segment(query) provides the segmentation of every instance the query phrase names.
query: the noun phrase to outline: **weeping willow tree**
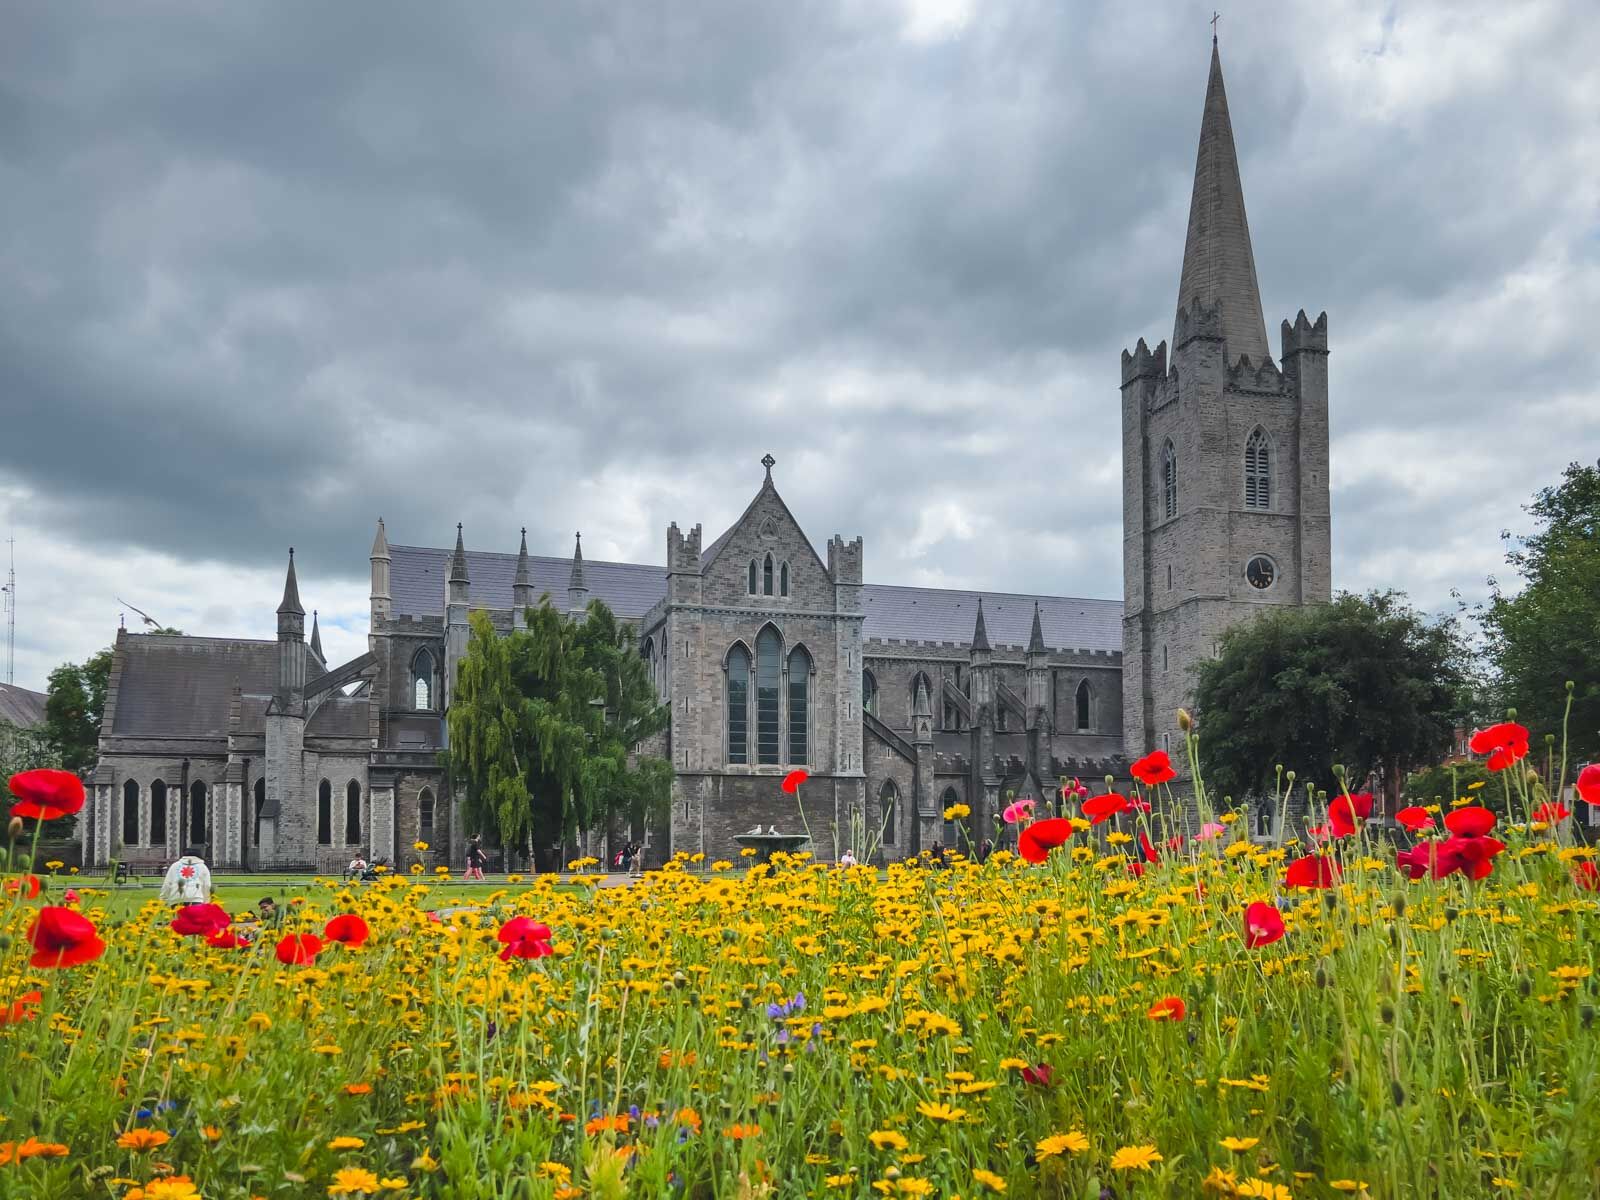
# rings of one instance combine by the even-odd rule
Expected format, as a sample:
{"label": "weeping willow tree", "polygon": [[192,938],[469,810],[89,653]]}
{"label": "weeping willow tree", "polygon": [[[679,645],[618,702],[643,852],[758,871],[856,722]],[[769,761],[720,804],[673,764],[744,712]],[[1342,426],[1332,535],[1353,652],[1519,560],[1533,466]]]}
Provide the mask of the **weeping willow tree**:
{"label": "weeping willow tree", "polygon": [[525,849],[567,840],[578,832],[657,817],[669,802],[671,767],[665,760],[638,753],[638,746],[665,728],[669,719],[631,634],[600,601],[592,601],[583,622],[570,621],[545,600],[528,611],[528,628],[501,636],[485,613],[473,613],[467,651],[460,664],[448,718],[450,738],[448,765],[453,787],[462,798],[466,828],[494,834],[502,846]]}

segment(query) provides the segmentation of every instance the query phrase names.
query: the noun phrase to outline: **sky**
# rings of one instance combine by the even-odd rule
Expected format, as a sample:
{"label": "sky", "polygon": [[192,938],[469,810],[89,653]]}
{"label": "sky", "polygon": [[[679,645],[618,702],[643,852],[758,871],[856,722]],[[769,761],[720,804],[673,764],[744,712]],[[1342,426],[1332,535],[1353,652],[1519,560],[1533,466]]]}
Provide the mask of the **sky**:
{"label": "sky", "polygon": [[[1117,598],[1121,582],[1119,352],[1170,337],[1212,32],[1210,4],[1023,0],[530,4],[145,2],[73,4],[0,1],[0,540],[16,538],[16,683],[41,689],[51,668],[106,646],[135,607],[190,634],[271,637],[289,545],[333,662],[365,650],[369,550],[379,514],[395,543],[449,545],[458,520],[474,548],[565,554],[579,529],[589,558],[664,563],[666,525],[703,524],[708,545],[754,495],[769,451],[778,488],[814,541],[861,534],[869,581]],[[1300,309],[1329,314],[1335,588],[1399,587],[1430,612],[1481,598],[1503,562],[1502,530],[1529,527],[1521,506],[1571,460],[1600,454],[1600,388],[1590,359],[1600,286],[1600,32],[1589,0],[1241,1],[1217,25],[1269,337]]]}

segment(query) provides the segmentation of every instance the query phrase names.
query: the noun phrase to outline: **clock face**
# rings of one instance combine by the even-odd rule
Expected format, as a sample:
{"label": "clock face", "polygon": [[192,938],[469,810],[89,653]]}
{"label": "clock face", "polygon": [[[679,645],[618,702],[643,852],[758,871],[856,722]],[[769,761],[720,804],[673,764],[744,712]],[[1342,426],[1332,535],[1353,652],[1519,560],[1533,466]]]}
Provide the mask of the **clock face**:
{"label": "clock face", "polygon": [[1275,567],[1271,560],[1263,556],[1255,556],[1248,563],[1246,569],[1246,579],[1251,586],[1259,590],[1264,590],[1271,587],[1276,577]]}

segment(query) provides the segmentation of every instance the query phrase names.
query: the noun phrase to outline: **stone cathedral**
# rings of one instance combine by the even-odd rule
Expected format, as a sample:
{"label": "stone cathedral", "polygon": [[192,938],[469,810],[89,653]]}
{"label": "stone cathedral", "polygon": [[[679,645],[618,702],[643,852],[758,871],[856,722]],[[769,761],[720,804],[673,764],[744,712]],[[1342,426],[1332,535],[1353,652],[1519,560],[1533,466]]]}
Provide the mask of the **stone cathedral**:
{"label": "stone cathedral", "polygon": [[[469,612],[484,609],[503,630],[546,595],[578,621],[593,598],[632,624],[672,723],[655,751],[676,769],[669,818],[644,834],[652,863],[680,851],[732,858],[735,835],[757,825],[797,831],[796,803],[779,786],[795,766],[811,772],[802,794],[819,857],[832,854],[829,824],[882,827],[885,857],[899,859],[956,839],[940,814],[957,801],[971,806],[968,828],[983,829],[1009,796],[1052,798],[1061,777],[1125,776],[1129,759],[1175,742],[1175,713],[1192,689],[1192,666],[1213,653],[1221,631],[1268,606],[1322,603],[1331,597],[1326,316],[1283,322],[1276,362],[1268,344],[1219,57],[1213,42],[1172,340],[1122,352],[1124,600],[907,587],[868,581],[863,540],[832,536],[821,553],[780,494],[771,456],[743,516],[708,544],[699,525],[666,529],[663,559],[652,563],[585,562],[580,544],[560,557],[477,549],[458,525],[453,550],[393,542],[380,519],[372,547],[369,651],[346,664],[326,662],[314,613],[309,638],[291,551],[275,641],[118,634],[85,835],[86,861],[158,865],[191,850],[221,868],[337,870],[354,857],[395,859],[420,838],[444,862],[462,862],[465,834],[439,763],[455,668],[466,648]],[[545,846],[544,867],[569,850]]]}

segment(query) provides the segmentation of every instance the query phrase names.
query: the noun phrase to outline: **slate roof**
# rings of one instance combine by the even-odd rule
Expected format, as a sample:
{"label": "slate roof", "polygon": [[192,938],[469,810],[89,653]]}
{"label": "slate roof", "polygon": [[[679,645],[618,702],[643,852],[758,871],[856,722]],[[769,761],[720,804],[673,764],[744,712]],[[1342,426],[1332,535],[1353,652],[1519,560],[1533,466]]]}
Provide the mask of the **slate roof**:
{"label": "slate roof", "polygon": [[[983,592],[988,638],[995,644],[1024,646],[1028,643],[1035,601],[1039,604],[1045,644],[1060,649],[1121,651],[1122,601]],[[979,591],[864,584],[865,638],[941,641],[966,645],[973,634]],[[391,592],[395,614],[438,617],[444,615],[444,585],[451,552],[444,549],[391,545]],[[620,617],[633,619],[643,615],[665,596],[666,573],[664,567],[585,560],[589,596],[602,600]],[[467,551],[472,605],[506,611],[512,607],[517,554]],[[557,607],[564,607],[571,558],[528,556],[535,598],[548,591]]]}
{"label": "slate roof", "polygon": [[277,641],[131,634],[125,638],[112,735],[123,736],[226,737],[233,686],[238,685],[251,694],[271,694],[277,677]]}
{"label": "slate roof", "polygon": [[0,723],[20,729],[29,729],[41,726],[45,719],[46,695],[9,684],[0,684]]}
{"label": "slate roof", "polygon": [[[261,733],[264,729],[264,713],[277,681],[277,640],[231,639],[130,633],[124,641],[112,735],[127,737],[227,737],[233,686],[242,688],[240,733]],[[367,698],[334,696],[323,705],[310,722],[307,733],[331,736],[367,736]],[[308,654],[307,681],[324,673],[315,659]]]}
{"label": "slate roof", "polygon": [[1025,646],[1029,643],[1035,602],[1039,605],[1042,634],[1047,647],[1074,650],[1121,651],[1123,606],[1120,600],[1111,600],[885,585],[863,586],[864,636],[868,639],[893,639],[948,642],[966,645],[973,635],[980,595],[982,599],[987,639],[993,645]]}
{"label": "slate roof", "polygon": [[[391,544],[391,597],[395,615],[443,616],[445,586],[451,554],[447,550]],[[584,572],[590,598],[600,599],[620,617],[638,618],[666,594],[665,567],[585,560]],[[509,611],[513,606],[513,583],[519,557],[515,554],[467,550],[470,602],[474,606]],[[571,557],[528,556],[528,563],[535,603],[547,591],[558,609],[565,609],[572,564]]]}

